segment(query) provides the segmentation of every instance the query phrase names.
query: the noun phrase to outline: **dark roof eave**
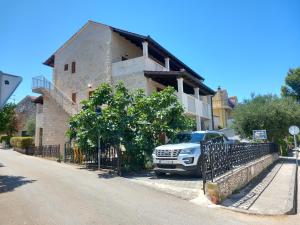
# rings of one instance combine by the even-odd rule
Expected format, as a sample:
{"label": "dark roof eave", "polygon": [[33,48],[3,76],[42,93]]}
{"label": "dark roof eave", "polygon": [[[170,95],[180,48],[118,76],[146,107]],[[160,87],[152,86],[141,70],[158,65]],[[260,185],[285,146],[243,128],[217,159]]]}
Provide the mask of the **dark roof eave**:
{"label": "dark roof eave", "polygon": [[[146,36],[127,31],[110,26],[107,26],[114,31],[120,34],[126,35],[126,38],[135,38],[135,41],[146,41],[155,48],[156,48],[161,52],[167,57],[168,57],[172,60],[180,67],[181,67],[191,74],[193,76],[196,78],[202,80],[200,81],[204,81],[204,78],[194,71],[180,60],[163,47],[157,42],[149,36]],[[54,67],[55,55],[53,54],[42,64],[52,67]]]}
{"label": "dark roof eave", "polygon": [[45,65],[52,67],[54,67],[55,55],[54,54],[52,55],[44,62],[42,63]]}
{"label": "dark roof eave", "polygon": [[204,81],[204,78],[194,71],[184,63],[176,57],[162,46],[157,42],[149,36],[148,35],[147,40],[151,43],[149,44],[153,44],[155,45],[159,48],[164,52],[165,52],[167,56],[171,59],[172,59],[183,67],[183,69],[184,69],[190,73],[197,78],[203,81]]}
{"label": "dark roof eave", "polygon": [[177,77],[182,77],[190,80],[196,85],[194,86],[198,86],[203,90],[209,95],[215,95],[216,92],[207,86],[202,82],[198,79],[188,73],[184,71],[144,71],[144,76],[150,78],[161,77],[165,76],[165,78],[170,77],[170,78],[174,76]]}
{"label": "dark roof eave", "polygon": [[37,97],[33,102],[36,104],[43,104],[43,96],[41,95]]}

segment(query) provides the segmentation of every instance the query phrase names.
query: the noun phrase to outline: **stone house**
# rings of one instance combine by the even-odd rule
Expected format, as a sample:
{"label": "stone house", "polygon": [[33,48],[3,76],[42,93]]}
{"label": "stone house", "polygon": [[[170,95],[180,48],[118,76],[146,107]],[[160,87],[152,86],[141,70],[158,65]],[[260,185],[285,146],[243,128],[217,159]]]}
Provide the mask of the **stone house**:
{"label": "stone house", "polygon": [[214,127],[215,129],[224,128],[229,128],[231,125],[233,120],[232,116],[232,112],[238,103],[238,100],[236,96],[228,97],[228,95],[227,90],[223,89],[219,87],[216,93],[212,99],[213,99],[213,109],[214,123]]}
{"label": "stone house", "polygon": [[41,116],[44,118],[37,123],[36,131],[36,145],[40,144],[39,140],[46,145],[60,144],[62,151],[65,142],[67,141],[65,134],[68,128],[68,118],[79,111],[80,107],[79,101],[87,99],[102,82],[106,82],[114,85],[120,81],[124,81],[126,87],[132,90],[137,88],[144,89],[147,94],[150,94],[154,91],[158,91],[170,85],[176,89],[179,101],[183,104],[186,114],[195,119],[197,123],[197,130],[213,128],[211,99],[215,92],[204,84],[204,78],[182,62],[149,36],[140,35],[92,21],[89,21],[76,33],[52,55],[43,64],[53,68],[52,83],[43,77],[37,77],[33,78],[32,91],[43,95],[43,103],[38,106],[43,108]]}
{"label": "stone house", "polygon": [[31,121],[35,122],[36,112],[36,106],[34,102],[36,98],[36,97],[27,95],[29,96],[24,97],[16,106],[15,110],[16,114],[16,127],[17,133],[16,131],[16,136],[27,136],[28,134],[27,128],[27,124],[30,120]]}

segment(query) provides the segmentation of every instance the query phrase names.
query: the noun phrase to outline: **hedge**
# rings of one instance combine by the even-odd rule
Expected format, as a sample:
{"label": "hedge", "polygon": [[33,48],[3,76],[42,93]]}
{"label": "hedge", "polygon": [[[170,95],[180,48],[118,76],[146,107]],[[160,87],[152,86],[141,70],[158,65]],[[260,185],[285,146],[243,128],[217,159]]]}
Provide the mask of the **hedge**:
{"label": "hedge", "polygon": [[31,137],[12,137],[10,140],[11,147],[12,146],[16,148],[27,149],[28,149],[28,148],[33,146],[34,142],[34,139]]}

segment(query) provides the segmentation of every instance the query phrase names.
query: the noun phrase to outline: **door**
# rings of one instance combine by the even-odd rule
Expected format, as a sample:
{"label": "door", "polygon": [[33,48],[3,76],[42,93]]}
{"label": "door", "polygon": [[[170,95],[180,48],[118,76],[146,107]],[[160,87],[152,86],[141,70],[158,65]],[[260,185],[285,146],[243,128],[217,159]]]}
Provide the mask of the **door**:
{"label": "door", "polygon": [[76,93],[72,93],[72,100],[75,104],[76,102]]}
{"label": "door", "polygon": [[39,131],[39,146],[42,146],[43,144],[43,128],[40,128]]}

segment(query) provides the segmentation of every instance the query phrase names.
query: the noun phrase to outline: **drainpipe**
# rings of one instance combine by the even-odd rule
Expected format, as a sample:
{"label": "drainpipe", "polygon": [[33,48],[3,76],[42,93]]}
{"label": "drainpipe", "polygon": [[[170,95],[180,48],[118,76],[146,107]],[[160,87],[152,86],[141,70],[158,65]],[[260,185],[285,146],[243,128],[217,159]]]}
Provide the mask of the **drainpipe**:
{"label": "drainpipe", "polygon": [[212,130],[214,130],[214,123],[213,110],[213,101],[212,100],[213,96],[210,96],[211,100],[210,103],[211,101],[211,116],[212,120],[211,118],[212,122]]}

